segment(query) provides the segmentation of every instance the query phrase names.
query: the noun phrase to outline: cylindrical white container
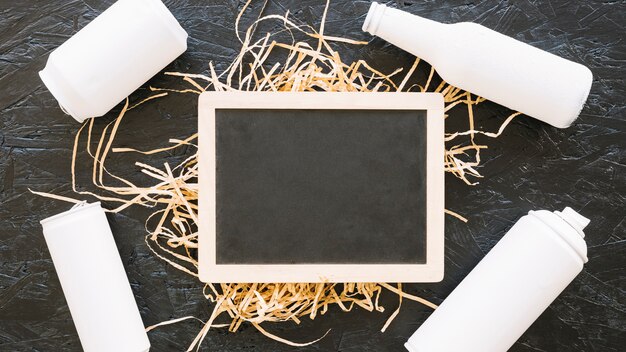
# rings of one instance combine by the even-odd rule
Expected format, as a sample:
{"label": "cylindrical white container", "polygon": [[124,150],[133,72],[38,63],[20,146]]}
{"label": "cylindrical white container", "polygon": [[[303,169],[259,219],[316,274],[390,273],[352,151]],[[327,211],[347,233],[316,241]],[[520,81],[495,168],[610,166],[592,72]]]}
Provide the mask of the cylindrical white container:
{"label": "cylindrical white container", "polygon": [[568,207],[563,212],[531,211],[519,220],[408,340],[405,346],[410,352],[503,352],[509,349],[550,304],[581,271],[587,260],[587,250],[583,230],[590,221]]}
{"label": "cylindrical white container", "polygon": [[145,352],[149,350],[150,344],[137,306],[108,223],[104,212],[99,203],[80,204],[67,211],[41,221],[45,238],[73,320],[83,348],[85,352]]}
{"label": "cylindrical white container", "polygon": [[443,24],[373,2],[363,25],[363,30],[380,37],[401,48],[431,63],[444,80],[450,84],[560,128],[568,127],[578,116],[588,96],[592,82],[592,73],[587,67],[546,52],[477,24],[467,22],[451,24]]}
{"label": "cylindrical white container", "polygon": [[161,70],[187,49],[187,34],[166,7],[160,0],[119,0],[50,54],[46,66],[39,74],[44,83],[65,111],[80,122],[88,118],[102,116]]}

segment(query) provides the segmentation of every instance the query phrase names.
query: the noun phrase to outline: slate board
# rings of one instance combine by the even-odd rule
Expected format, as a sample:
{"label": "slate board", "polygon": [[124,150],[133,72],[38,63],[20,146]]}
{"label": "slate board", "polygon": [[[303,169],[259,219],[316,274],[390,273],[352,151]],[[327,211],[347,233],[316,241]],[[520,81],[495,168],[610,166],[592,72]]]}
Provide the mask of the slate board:
{"label": "slate board", "polygon": [[304,110],[216,109],[216,144],[217,264],[417,264],[426,262],[426,110]]}

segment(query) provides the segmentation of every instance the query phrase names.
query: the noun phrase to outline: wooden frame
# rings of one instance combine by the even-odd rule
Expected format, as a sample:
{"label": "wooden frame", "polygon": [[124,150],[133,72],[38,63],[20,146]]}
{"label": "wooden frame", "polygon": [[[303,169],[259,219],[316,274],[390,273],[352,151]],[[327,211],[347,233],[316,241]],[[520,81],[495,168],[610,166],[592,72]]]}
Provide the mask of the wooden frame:
{"label": "wooden frame", "polygon": [[[411,93],[287,92],[206,92],[200,95],[199,102],[199,243],[198,251],[199,261],[199,277],[204,282],[219,283],[240,282],[437,282],[443,279],[444,264],[444,104],[442,95],[437,93]],[[341,109],[354,110],[365,109],[388,110],[427,110],[427,203],[426,264],[346,264],[234,265],[216,265],[216,169],[215,110],[227,108],[242,109]]]}

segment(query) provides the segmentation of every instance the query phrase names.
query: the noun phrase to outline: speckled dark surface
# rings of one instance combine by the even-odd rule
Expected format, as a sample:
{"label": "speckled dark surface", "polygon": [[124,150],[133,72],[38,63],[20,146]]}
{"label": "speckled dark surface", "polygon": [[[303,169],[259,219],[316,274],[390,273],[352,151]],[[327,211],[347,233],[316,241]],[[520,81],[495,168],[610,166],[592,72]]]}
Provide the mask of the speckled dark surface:
{"label": "speckled dark surface", "polygon": [[[511,351],[623,351],[626,344],[625,260],[626,256],[626,175],[625,42],[626,5],[624,1],[488,1],[446,0],[396,4],[405,10],[445,22],[474,21],[590,67],[594,74],[593,90],[579,120],[569,129],[559,130],[528,118],[518,118],[498,140],[489,140],[481,171],[486,177],[472,188],[448,176],[447,208],[469,216],[469,224],[446,218],[446,278],[439,284],[408,285],[408,290],[439,303],[521,215],[533,208],[560,209],[568,204],[593,220],[586,231],[590,259],[584,270],[515,345]],[[45,64],[47,54],[110,5],[113,1],[18,1],[0,0],[0,351],[80,351],[80,345],[37,221],[65,209],[68,205],[31,195],[28,188],[71,195],[68,180],[72,139],[79,125],[63,114],[36,74]],[[211,308],[201,295],[201,285],[155,258],[143,244],[145,209],[130,209],[109,219],[145,324],[192,314],[207,319]],[[385,334],[378,332],[398,302],[391,293],[381,298],[388,311],[380,314],[356,310],[347,314],[334,309],[313,321],[306,319],[300,324],[267,325],[267,330],[286,338],[304,342],[333,329],[326,338],[302,351],[402,351],[402,344],[430,313],[430,309],[409,301]],[[235,1],[164,1],[190,34],[189,50],[167,69],[202,73],[213,59],[219,70],[232,60],[239,47],[232,26],[242,3]],[[186,137],[196,129],[196,102],[192,95],[177,95],[142,106],[125,123],[117,140],[120,146],[156,147],[172,137]],[[333,1],[328,14],[327,33],[371,41],[364,47],[337,46],[346,61],[361,57],[383,71],[400,66],[408,67],[413,59],[409,54],[359,31],[370,1]],[[208,351],[290,351],[294,349],[268,339],[246,324],[235,335],[222,330],[210,331],[201,349]],[[200,328],[199,323],[185,322],[151,331],[152,351],[184,351]],[[301,22],[317,25],[324,5],[320,0],[270,2],[264,13],[289,13]],[[509,111],[490,102],[478,111],[478,127],[493,129]],[[115,156],[109,164],[124,177],[142,179],[131,165],[135,157]],[[183,87],[178,80],[158,75],[148,83],[156,86]],[[160,157],[173,162],[182,158],[187,151],[182,149]],[[452,114],[447,129],[463,128],[464,120]],[[259,13],[260,1],[241,21],[248,24]],[[149,95],[145,86],[130,97],[135,101]],[[112,119],[119,107],[96,123],[101,127]],[[80,176],[78,184],[87,188],[89,179]],[[418,80],[428,72],[426,67],[420,68]]]}

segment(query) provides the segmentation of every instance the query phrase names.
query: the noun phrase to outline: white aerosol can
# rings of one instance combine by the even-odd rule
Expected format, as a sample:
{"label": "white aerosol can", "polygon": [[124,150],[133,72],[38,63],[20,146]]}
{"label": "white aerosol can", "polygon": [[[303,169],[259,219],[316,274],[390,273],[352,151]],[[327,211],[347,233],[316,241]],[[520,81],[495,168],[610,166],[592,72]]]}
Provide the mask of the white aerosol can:
{"label": "white aerosol can", "polygon": [[66,112],[80,122],[88,118],[102,116],[183,53],[187,47],[187,34],[167,8],[160,0],[119,0],[51,53],[45,67],[39,74],[45,85]]}
{"label": "white aerosol can", "polygon": [[531,211],[517,222],[408,340],[405,346],[410,352],[502,352],[507,351],[580,272],[587,261],[587,248],[582,231],[590,221],[567,206],[564,211],[549,212],[545,210]]}
{"label": "white aerosol can", "polygon": [[363,25],[363,30],[379,37],[429,62],[446,82],[450,84],[560,128],[568,127],[578,116],[589,94],[592,82],[592,73],[588,68],[534,47],[475,23],[466,22],[451,24],[440,23],[374,2],[371,6]]}

